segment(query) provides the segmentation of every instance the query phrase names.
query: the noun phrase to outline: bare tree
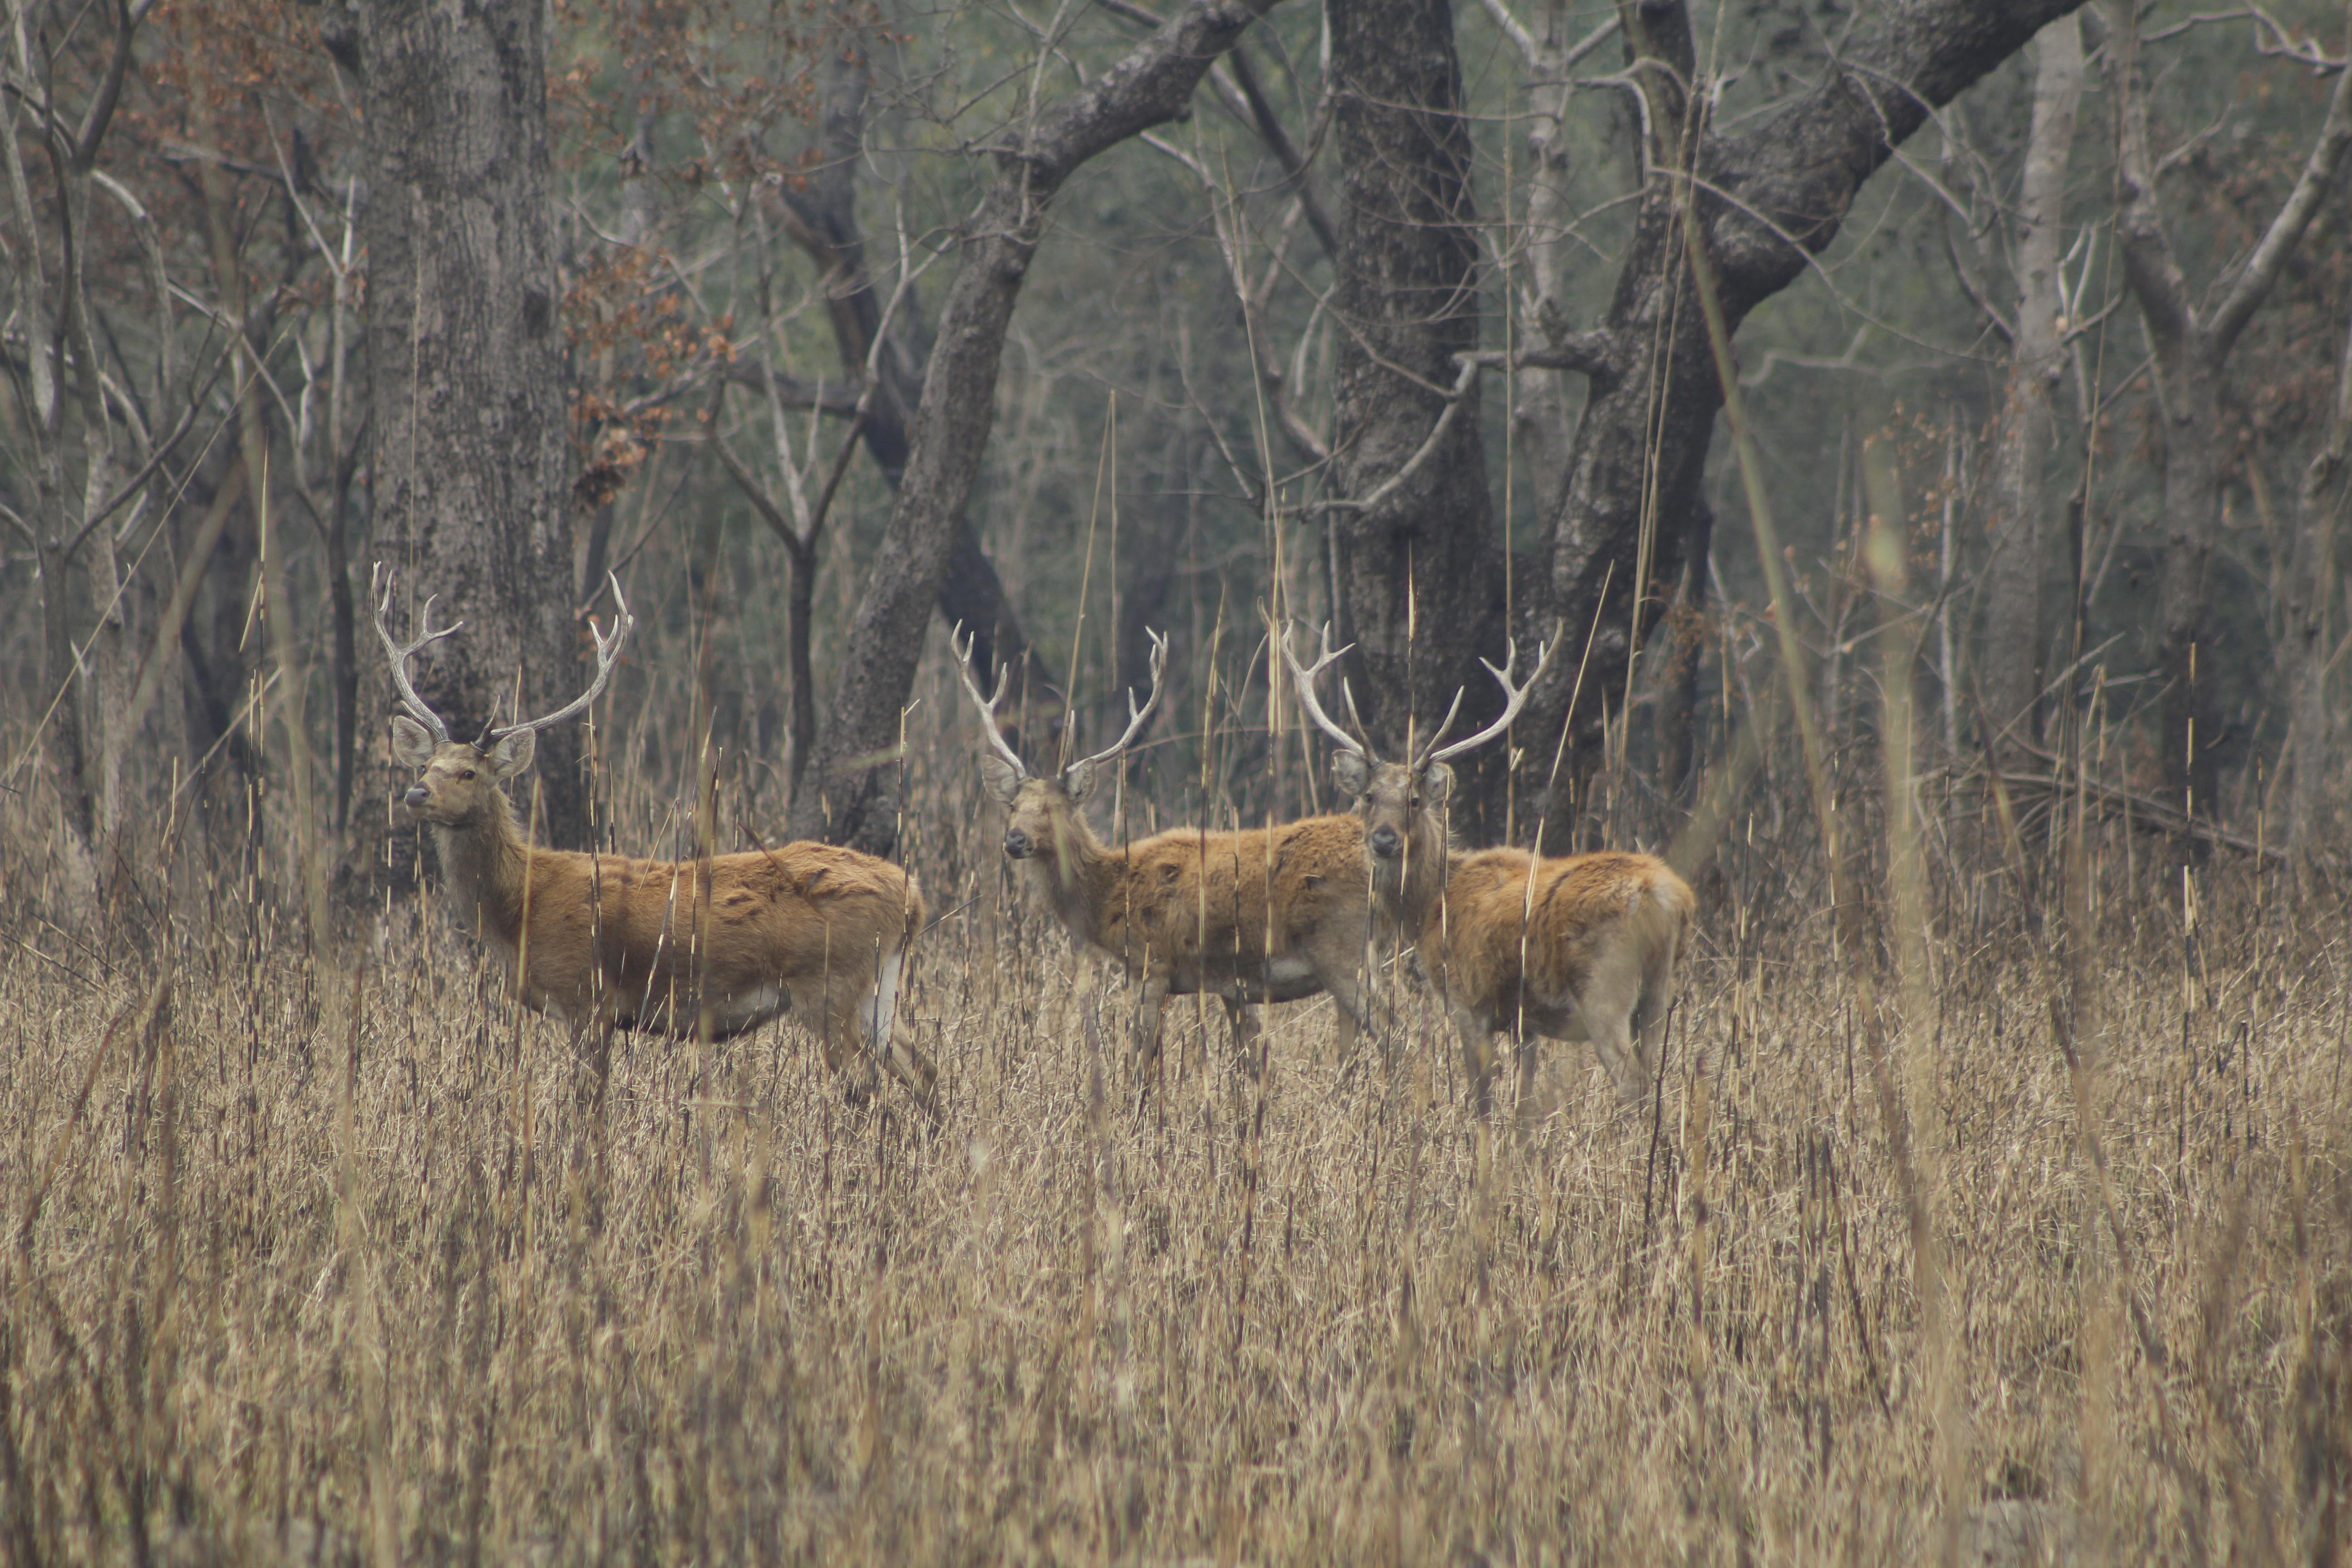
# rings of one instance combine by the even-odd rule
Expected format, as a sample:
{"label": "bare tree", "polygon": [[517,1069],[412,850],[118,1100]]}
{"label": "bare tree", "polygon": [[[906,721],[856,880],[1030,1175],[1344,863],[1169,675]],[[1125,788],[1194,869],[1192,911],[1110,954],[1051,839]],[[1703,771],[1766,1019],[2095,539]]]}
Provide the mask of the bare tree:
{"label": "bare tree", "polygon": [[2168,803],[2192,815],[2214,808],[2219,784],[2215,743],[2222,731],[2212,673],[2216,652],[2210,621],[2209,578],[2221,510],[2220,393],[2228,360],[2249,322],[2264,304],[2333,184],[2352,140],[2352,70],[2339,70],[2324,122],[2289,194],[2251,251],[2213,281],[2200,302],[2179,260],[2157,184],[2168,163],[2154,153],[2136,3],[2113,6],[2104,67],[2116,117],[2119,191],[2116,232],[2127,283],[2140,308],[2153,349],[2160,425],[2162,565],[2157,609],[2160,623],[2158,673],[2165,682],[2160,747]]}
{"label": "bare tree", "polygon": [[[875,49],[884,41],[865,13],[845,5],[835,15],[839,35],[828,40],[814,164],[803,182],[772,186],[787,234],[821,269],[828,318],[844,368],[858,381],[872,379],[875,395],[858,398],[860,439],[893,491],[908,468],[910,427],[919,403],[926,365],[911,299],[886,327],[885,298],[858,215],[859,172],[866,163]],[[942,620],[969,628],[977,669],[1031,662],[1031,679],[1051,682],[968,515],[960,517],[937,599]]]}
{"label": "bare tree", "polygon": [[[6,160],[5,227],[14,347],[0,358],[9,379],[15,437],[5,465],[30,491],[0,510],[38,562],[42,625],[41,701],[36,711],[60,804],[68,883],[85,899],[95,892],[101,841],[115,827],[121,805],[114,781],[124,749],[110,729],[127,709],[130,679],[118,521],[145,517],[145,489],[197,412],[192,397],[176,432],[140,419],[120,385],[109,387],[88,261],[97,198],[121,204],[142,237],[158,327],[160,393],[178,394],[171,357],[173,301],[152,216],[130,190],[98,169],[98,156],[121,101],[137,32],[151,5],[106,7],[106,32],[76,48],[83,15],[26,0],[6,0],[5,89],[0,100],[0,158]],[[98,50],[87,91],[69,103],[63,94],[79,74],[73,55]],[[49,177],[44,203],[27,179],[26,132]]]}
{"label": "bare tree", "polygon": [[[1469,173],[1452,151],[1460,110],[1446,6],[1385,2],[1332,7],[1332,68],[1341,110],[1339,145],[1347,193],[1335,302],[1341,325],[1332,467],[1336,592],[1383,707],[1374,724],[1387,740],[1459,684],[1468,655],[1499,648],[1507,631],[1539,637],[1562,622],[1592,653],[1549,673],[1520,727],[1519,797],[1557,839],[1570,825],[1551,771],[1563,730],[1588,755],[1607,693],[1622,697],[1633,653],[1675,593],[1697,616],[1709,517],[1698,488],[1721,395],[1699,317],[1688,257],[1696,246],[1710,254],[1730,325],[1799,277],[1834,237],[1863,181],[1940,107],[2080,0],[2022,0],[1993,5],[1921,0],[1883,10],[1844,39],[1815,84],[1731,135],[1714,131],[1687,8],[1680,0],[1642,0],[1618,7],[1623,71],[1584,84],[1617,91],[1632,110],[1639,175],[1632,239],[1620,255],[1613,297],[1597,326],[1579,331],[1559,308],[1540,253],[1508,351],[1477,350],[1472,331],[1477,279]],[[1589,390],[1531,571],[1517,573],[1507,626],[1475,424],[1473,367],[1580,373]],[[1564,48],[1548,27],[1543,42],[1499,0],[1486,6],[1538,70],[1583,56],[1599,37]],[[1465,808],[1498,825],[1500,772],[1465,789]],[[1539,134],[1559,108],[1535,105]]]}
{"label": "bare tree", "polygon": [[2037,716],[2050,641],[2042,595],[2048,541],[2045,477],[2056,426],[2055,391],[2067,363],[2062,263],[2065,187],[2084,73],[2079,21],[2068,15],[2038,34],[2032,120],[2011,240],[2016,296],[2008,320],[1995,319],[2012,348],[1991,459],[1991,554],[1984,576],[1984,639],[1978,667],[1997,754],[2005,767],[2022,760],[2021,743],[2038,740]]}
{"label": "bare tree", "polygon": [[942,307],[893,512],[845,640],[840,678],[817,743],[808,784],[795,795],[789,827],[794,837],[819,837],[878,852],[894,844],[898,830],[897,772],[900,716],[919,658],[925,629],[986,448],[1003,344],[1031,259],[1043,237],[1048,204],[1070,174],[1094,155],[1183,112],[1201,77],[1274,0],[1193,0],[1114,66],[1069,96],[1036,110],[993,140],[993,171],[966,230],[961,267]]}

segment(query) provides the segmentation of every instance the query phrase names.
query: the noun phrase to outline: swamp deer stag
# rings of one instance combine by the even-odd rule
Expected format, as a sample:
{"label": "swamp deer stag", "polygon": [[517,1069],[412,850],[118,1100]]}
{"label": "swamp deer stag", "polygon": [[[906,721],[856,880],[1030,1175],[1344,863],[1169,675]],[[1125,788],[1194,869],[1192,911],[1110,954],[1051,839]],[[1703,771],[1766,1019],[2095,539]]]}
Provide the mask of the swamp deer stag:
{"label": "swamp deer stag", "polygon": [[1454,714],[1403,763],[1378,762],[1357,722],[1353,732],[1333,721],[1316,697],[1315,680],[1338,657],[1325,637],[1318,663],[1305,668],[1283,644],[1306,712],[1340,748],[1332,766],[1341,788],[1356,797],[1373,893],[1408,938],[1455,1024],[1479,1113],[1491,1109],[1494,1035],[1508,1034],[1517,1045],[1522,1116],[1530,1110],[1535,1056],[1528,1037],[1589,1040],[1627,1105],[1644,1099],[1674,991],[1675,964],[1696,903],[1690,888],[1663,862],[1646,855],[1608,852],[1548,858],[1508,847],[1455,855],[1443,816],[1454,783],[1448,761],[1500,735],[1516,718],[1552,652],[1541,647],[1528,681],[1515,688],[1509,676],[1515,647],[1500,668],[1486,664],[1507,695],[1503,715],[1476,734],[1438,749]]}
{"label": "swamp deer stag", "polygon": [[1080,812],[1104,767],[1113,764],[1144,726],[1160,700],[1166,639],[1151,633],[1150,694],[1139,708],[1130,689],[1129,728],[1109,748],[1065,766],[1053,777],[1034,776],[999,731],[996,714],[1008,683],[1001,673],[993,697],[983,697],[970,672],[968,643],[956,646],[960,675],[981,716],[990,751],[979,759],[985,787],[1011,814],[1003,844],[1077,945],[1117,962],[1142,986],[1137,1023],[1139,1058],[1148,1064],[1158,1057],[1164,999],[1171,994],[1214,994],[1225,1004],[1237,1055],[1247,1064],[1257,1029],[1247,1005],[1297,1000],[1328,991],[1337,1006],[1339,1051],[1345,1059],[1365,1021],[1362,981],[1371,915],[1359,824],[1352,816],[1324,816],[1253,830],[1171,829],[1114,848],[1098,838]]}
{"label": "swamp deer stag", "polygon": [[845,1067],[853,1039],[864,1039],[867,1071],[854,1098],[872,1085],[878,1058],[930,1113],[935,1073],[897,1015],[907,952],[926,910],[914,879],[896,865],[854,850],[813,843],[672,862],[548,849],[530,844],[500,784],[531,765],[537,731],[583,711],[603,691],[635,622],[614,579],[617,622],[609,635],[592,625],[599,668],[585,693],[547,717],[486,730],[476,742],[458,742],[411,684],[406,660],[464,623],[434,630],[428,597],[415,641],[397,644],[387,626],[393,576],[384,573],[374,619],[404,710],[391,718],[394,754],[421,774],[404,797],[410,814],[430,829],[460,923],[471,926],[507,963],[522,1004],[584,1031],[640,1030],[678,1038],[707,1032],[713,1041],[749,1033],[795,1006],[813,1023],[830,1069]]}

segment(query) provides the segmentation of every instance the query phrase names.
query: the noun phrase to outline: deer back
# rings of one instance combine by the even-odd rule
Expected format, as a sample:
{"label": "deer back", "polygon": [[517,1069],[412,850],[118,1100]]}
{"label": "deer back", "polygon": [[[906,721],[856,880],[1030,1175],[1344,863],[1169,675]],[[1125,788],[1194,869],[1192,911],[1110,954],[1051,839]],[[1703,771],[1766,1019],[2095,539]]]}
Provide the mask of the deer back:
{"label": "deer back", "polygon": [[1099,909],[1097,946],[1126,962],[1132,973],[1150,966],[1247,977],[1271,961],[1302,952],[1338,924],[1360,933],[1367,905],[1360,824],[1352,816],[1324,816],[1259,829],[1217,831],[1173,828],[1110,852],[1118,874],[1105,880]]}
{"label": "deer back", "polygon": [[1418,942],[1424,967],[1452,1002],[1478,1010],[1505,1005],[1524,987],[1526,997],[1549,1008],[1571,1008],[1601,962],[1628,951],[1645,973],[1672,960],[1695,903],[1690,889],[1664,862],[1646,855],[1612,851],[1541,859],[1523,850],[1502,847],[1457,858],[1438,900],[1424,915]]}

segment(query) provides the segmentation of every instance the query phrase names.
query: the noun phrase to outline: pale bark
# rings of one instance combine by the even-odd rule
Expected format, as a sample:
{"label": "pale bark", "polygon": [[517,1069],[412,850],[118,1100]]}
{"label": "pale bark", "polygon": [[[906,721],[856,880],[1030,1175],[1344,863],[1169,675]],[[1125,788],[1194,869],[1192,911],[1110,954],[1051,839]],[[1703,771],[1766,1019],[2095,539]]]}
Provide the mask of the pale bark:
{"label": "pale bark", "polygon": [[2011,363],[1991,459],[1990,554],[1985,575],[1984,639],[1979,663],[1983,697],[1999,760],[2005,768],[2022,763],[2024,743],[2039,740],[2039,712],[2049,639],[2043,590],[2049,536],[2045,479],[2056,426],[2055,393],[2067,362],[2061,277],[2065,189],[2084,73],[2079,22],[2072,15],[2053,23],[2038,36],[2033,105],[2013,240],[2015,291]]}
{"label": "pale bark", "polygon": [[[844,5],[835,14],[845,36],[831,42],[814,166],[803,185],[774,187],[788,234],[824,271],[825,300],[838,355],[851,379],[862,381],[872,367],[875,395],[854,397],[845,415],[862,405],[861,442],[886,482],[895,492],[908,463],[909,427],[919,405],[926,359],[912,323],[912,296],[890,322],[858,216],[858,170],[865,156],[875,39],[855,7]],[[1027,664],[1031,681],[1054,684],[1039,650],[1031,644],[992,561],[967,515],[958,518],[950,560],[938,591],[938,608],[944,623],[966,628],[976,674],[985,681],[999,665]]]}

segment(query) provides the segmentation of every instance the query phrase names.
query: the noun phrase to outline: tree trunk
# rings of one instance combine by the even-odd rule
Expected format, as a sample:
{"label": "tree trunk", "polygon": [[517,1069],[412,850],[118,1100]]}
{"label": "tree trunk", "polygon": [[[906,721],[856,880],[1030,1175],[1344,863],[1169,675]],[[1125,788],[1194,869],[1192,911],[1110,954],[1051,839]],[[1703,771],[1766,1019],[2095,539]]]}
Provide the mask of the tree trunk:
{"label": "tree trunk", "polygon": [[1095,154],[1184,111],[1201,75],[1274,0],[1193,0],[1116,66],[1076,92],[998,138],[993,174],[964,240],[962,264],[945,303],[909,437],[908,461],[891,518],[849,630],[836,685],[805,786],[796,793],[789,826],[795,838],[818,837],[878,853],[894,847],[898,834],[899,720],[920,658],[924,637],[985,451],[1003,340],[1030,260],[1044,234],[1047,205],[1067,176]]}
{"label": "tree trunk", "polygon": [[[824,269],[827,308],[839,357],[853,378],[864,378],[870,359],[878,384],[859,438],[891,490],[898,489],[908,460],[910,427],[919,405],[924,374],[923,356],[907,315],[912,292],[898,319],[887,323],[857,215],[857,170],[864,156],[873,41],[854,8],[842,6],[834,18],[846,37],[835,42],[826,67],[826,94],[819,121],[819,162],[801,189],[782,185],[774,190],[793,238]],[[940,584],[937,606],[945,624],[966,628],[976,674],[986,681],[1000,664],[1031,663],[1029,679],[1052,684],[968,515],[958,518],[949,566]]]}
{"label": "tree trunk", "polygon": [[1454,357],[1478,348],[1479,265],[1470,147],[1448,0],[1329,0],[1334,137],[1344,181],[1338,232],[1332,479],[1344,500],[1331,513],[1339,637],[1354,644],[1360,678],[1351,683],[1378,751],[1394,756],[1443,719],[1458,689],[1492,712],[1496,688],[1477,671],[1474,653],[1501,654],[1492,607],[1496,562],[1475,379],[1463,379]]}
{"label": "tree trunk", "polygon": [[2340,72],[2323,124],[2294,187],[2252,251],[2212,289],[2210,306],[2197,304],[2173,247],[2157,189],[2146,86],[2140,62],[2137,4],[2117,5],[2104,58],[2116,115],[2119,196],[2116,229],[2126,280],[2142,312],[2153,345],[2159,410],[2163,559],[2158,593],[2158,672],[2165,683],[2159,745],[2168,800],[2189,814],[2210,814],[2218,804],[2217,658],[2207,606],[2208,576],[2220,516],[2218,440],[2220,381],[2239,335],[2265,300],[2332,184],[2352,142],[2352,72]]}
{"label": "tree trunk", "polygon": [[2294,535],[2278,591],[2284,624],[2279,653],[2289,704],[2290,726],[2286,837],[2290,849],[2307,857],[2325,845],[2336,826],[2334,778],[2337,761],[2334,716],[2328,701],[2327,664],[2334,650],[2331,610],[2337,589],[2336,531],[2345,504],[2347,456],[2352,456],[2352,333],[2347,333],[2331,412],[2321,447],[2308,466],[2298,499]]}
{"label": "tree trunk", "polygon": [[[415,0],[362,0],[328,45],[359,78],[370,174],[360,234],[369,258],[367,312],[370,475],[375,550],[402,574],[394,626],[404,629],[429,595],[467,625],[417,663],[416,688],[459,735],[567,702],[588,679],[572,600],[566,395],[546,125],[546,11],[535,5],[443,7]],[[545,841],[577,847],[588,831],[581,730],[575,723],[541,736],[535,788],[545,806]],[[403,820],[384,804],[395,779],[388,761],[368,768],[357,819],[363,826]],[[410,862],[414,851],[357,842],[355,861],[387,868]],[[390,687],[379,671],[372,710],[382,721]]]}
{"label": "tree trunk", "polygon": [[2066,363],[2060,284],[2064,193],[2084,70],[2079,23],[2071,16],[2054,22],[2039,35],[2033,105],[2015,235],[2017,298],[2005,396],[1992,455],[1991,553],[1985,578],[1984,639],[1979,662],[1982,689],[2000,765],[2012,768],[2022,760],[2024,743],[2037,740],[2048,638],[2042,593],[2048,539],[2044,479],[2055,427],[2055,388]]}
{"label": "tree trunk", "polygon": [[1695,212],[1717,273],[1727,328],[1799,277],[1835,236],[1862,184],[1937,109],[2015,52],[2050,20],[2075,10],[2082,0],[1923,0],[1879,9],[1845,41],[1814,89],[1733,137],[1698,128],[1687,138],[1679,83],[1692,79],[1689,20],[1679,0],[1629,0],[1621,7],[1629,54],[1643,65],[1626,79],[1639,85],[1648,185],[1610,307],[1597,331],[1562,335],[1549,352],[1591,380],[1570,471],[1545,546],[1540,594],[1528,594],[1517,612],[1523,636],[1558,626],[1579,652],[1591,637],[1575,713],[1568,711],[1580,660],[1561,658],[1538,685],[1519,724],[1525,757],[1517,788],[1553,846],[1564,842],[1572,827],[1565,800],[1548,789],[1554,746],[1566,726],[1570,745],[1586,753],[1600,732],[1602,693],[1622,694],[1630,660],[1664,605],[1658,584],[1673,582],[1685,555],[1721,393],[1688,269],[1675,168],[1692,165],[1701,180]]}
{"label": "tree trunk", "polygon": [[2207,586],[2220,514],[2218,446],[2220,368],[2191,342],[2159,348],[2157,363],[2160,428],[2162,562],[2158,592],[2158,669],[2163,683],[2161,752],[2168,793],[2189,815],[2215,810],[2219,779],[2215,745],[2221,729],[2214,679],[2217,651],[2206,623]]}

